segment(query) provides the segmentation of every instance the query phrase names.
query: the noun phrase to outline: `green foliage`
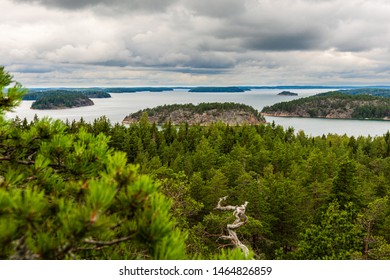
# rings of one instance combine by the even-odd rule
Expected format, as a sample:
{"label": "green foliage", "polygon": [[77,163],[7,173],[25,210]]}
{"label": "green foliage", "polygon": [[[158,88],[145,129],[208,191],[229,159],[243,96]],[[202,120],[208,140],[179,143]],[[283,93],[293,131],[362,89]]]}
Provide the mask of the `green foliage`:
{"label": "green foliage", "polygon": [[340,169],[337,174],[333,182],[333,186],[331,194],[331,199],[337,200],[341,205],[345,205],[350,202],[352,202],[356,205],[360,204],[357,191],[356,192],[357,186],[356,174],[357,170],[356,163],[350,159],[340,164]]}
{"label": "green foliage", "polygon": [[379,95],[375,96],[371,95],[370,91],[358,93],[360,94],[349,93],[349,91],[338,91],[334,92],[328,92],[304,98],[296,99],[291,101],[278,103],[271,106],[265,106],[261,112],[269,114],[281,113],[304,117],[326,117],[330,115],[342,118],[367,119],[388,119],[390,116],[390,99],[382,96],[389,96],[387,91],[386,95]]}
{"label": "green foliage", "polygon": [[358,89],[341,90],[340,92],[347,94],[354,95],[370,95],[375,96],[390,97],[390,89],[382,88],[356,88]]}
{"label": "green foliage", "polygon": [[[148,176],[140,174],[136,166],[128,164],[126,154],[118,151],[114,152],[109,146],[110,138],[102,133],[95,135],[88,131],[88,126],[78,125],[75,133],[70,133],[70,128],[61,122],[48,119],[35,120],[21,129],[18,124],[5,120],[0,114],[0,259],[182,259],[187,258],[185,244],[186,234],[176,228],[176,222],[171,213],[172,202],[162,193],[158,184]],[[11,80],[9,75],[1,73],[0,77],[6,86]],[[10,98],[20,97],[24,91],[16,86],[13,91],[20,90],[17,94],[9,95]],[[9,109],[8,105],[2,104],[2,109]],[[9,104],[17,104],[15,100]]]}
{"label": "green foliage", "polygon": [[[215,216],[214,209],[219,198],[228,194],[232,203],[238,205],[245,201],[249,202],[247,212],[250,222],[240,230],[240,240],[252,249],[256,258],[292,258],[298,249],[302,235],[314,225],[319,226],[317,221],[322,220],[327,210],[335,200],[340,204],[338,211],[344,211],[346,205],[351,202],[355,217],[354,224],[358,214],[362,214],[370,203],[389,194],[390,188],[390,176],[387,134],[382,137],[363,137],[355,138],[344,136],[330,135],[319,137],[308,137],[302,132],[296,133],[291,129],[285,130],[275,125],[243,126],[232,127],[222,124],[214,124],[208,127],[183,124],[175,130],[169,122],[158,130],[144,118],[142,122],[119,129],[114,127],[108,130],[115,148],[125,151],[129,160],[141,165],[142,173],[151,174],[160,181],[166,190],[165,194],[173,198],[175,202],[172,212],[180,221],[179,225],[188,232],[187,252],[206,259],[220,252],[220,246],[228,245],[217,241],[217,236],[221,234],[229,220],[229,215]],[[388,232],[390,221],[387,208],[383,217],[377,220],[372,230],[372,236],[385,242],[379,247],[384,249],[390,240]],[[357,253],[364,253],[364,235],[359,235],[360,248]],[[333,257],[357,257],[350,254],[335,253]],[[374,243],[370,243],[370,250],[374,250]],[[193,207],[198,203],[200,208]]]}
{"label": "green foliage", "polygon": [[340,209],[340,205],[337,203],[331,203],[321,219],[319,224],[314,224],[304,232],[301,236],[297,251],[293,255],[294,257],[300,259],[321,260],[328,259],[335,260],[360,258],[361,254],[361,251],[363,244],[361,228],[357,222],[353,211],[350,204],[346,205],[344,210]]}
{"label": "green foliage", "polygon": [[35,89],[30,89],[27,94],[23,95],[23,100],[37,100],[39,99],[45,95],[53,95],[60,96],[58,95],[76,94],[80,94],[84,95],[89,98],[110,98],[111,96],[110,94],[101,89],[47,89],[41,89],[33,90]]}
{"label": "green foliage", "polygon": [[[165,119],[170,113],[176,111],[181,110],[190,115],[197,114],[204,114],[202,113],[213,111],[214,114],[220,113],[224,111],[233,110],[238,110],[250,113],[254,116],[258,116],[259,112],[252,107],[244,104],[235,103],[231,102],[219,103],[214,102],[212,103],[202,103],[195,105],[191,103],[187,104],[174,104],[158,106],[157,107],[144,109],[131,114],[127,117],[140,119],[145,113],[149,116],[159,115],[160,117]],[[163,124],[163,121],[158,122]]]}
{"label": "green foliage", "polygon": [[232,249],[234,250],[228,249],[222,249],[220,253],[215,255],[209,259],[214,260],[242,260],[253,259],[253,254],[248,255],[248,257],[245,257],[244,253],[241,250],[237,249]]}
{"label": "green foliage", "polygon": [[145,113],[140,122],[127,126],[113,125],[103,117],[89,124],[82,120],[64,123],[47,119],[29,121],[17,119],[9,121],[0,116],[0,258],[89,259],[242,259],[241,250],[234,250],[230,243],[217,238],[226,233],[226,225],[235,221],[232,213],[214,210],[220,197],[228,195],[230,205],[240,205],[248,200],[246,211],[248,223],[237,231],[240,241],[250,249],[251,259],[354,259],[385,259],[389,257],[390,231],[390,206],[387,198],[390,193],[390,134],[374,137],[351,137],[328,134],[317,138],[272,124],[233,126],[218,123],[207,126],[182,124],[176,127],[168,122],[160,127],[150,123]]}
{"label": "green foliage", "polygon": [[54,109],[69,108],[94,105],[93,101],[88,98],[85,94],[77,92],[59,91],[54,91],[52,92],[46,92],[39,97],[36,101],[32,103],[31,108],[34,109],[44,110],[45,109]]}
{"label": "green foliage", "polygon": [[15,106],[19,105],[22,97],[26,92],[26,91],[20,84],[13,81],[13,77],[9,73],[5,71],[3,66],[0,66],[0,114],[1,114],[7,111],[11,111]]}
{"label": "green foliage", "polygon": [[[145,258],[156,258],[173,259],[184,258],[184,235],[176,230],[170,213],[171,203],[161,194],[157,185],[149,177],[137,175],[136,167],[127,164],[125,154],[117,152],[113,153],[108,147],[108,138],[101,134],[94,136],[82,129],[76,136],[64,133],[65,128],[46,119],[31,126],[29,131],[24,131],[19,139],[11,139],[16,143],[21,143],[20,139],[24,139],[26,134],[32,133],[45,123],[49,129],[56,125],[58,129],[47,133],[47,139],[34,140],[36,148],[32,150],[24,149],[27,153],[20,159],[21,153],[10,153],[6,162],[2,161],[2,168],[7,166],[24,174],[22,178],[9,171],[4,177],[1,189],[0,202],[2,206],[1,219],[9,229],[0,239],[4,241],[0,245],[4,253],[3,258],[38,258],[51,259],[74,258],[104,258],[103,251],[97,249],[111,242],[115,248],[125,238],[128,244],[128,248],[121,248],[122,258],[132,258],[142,252]],[[24,248],[19,250],[15,243]],[[91,244],[94,249],[89,252]]]}

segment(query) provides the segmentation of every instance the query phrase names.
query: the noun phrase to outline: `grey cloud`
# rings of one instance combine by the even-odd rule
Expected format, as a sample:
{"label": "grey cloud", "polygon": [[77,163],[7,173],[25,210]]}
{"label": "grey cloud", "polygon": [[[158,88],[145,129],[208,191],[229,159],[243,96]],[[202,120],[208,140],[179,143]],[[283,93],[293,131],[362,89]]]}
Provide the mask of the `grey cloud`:
{"label": "grey cloud", "polygon": [[163,11],[169,6],[178,1],[176,0],[64,0],[13,0],[14,2],[27,3],[32,3],[42,5],[47,7],[54,8],[70,10],[74,10],[90,8],[97,7],[97,8],[102,7],[118,11],[122,9],[127,10],[125,11],[138,10],[150,11],[154,12]]}
{"label": "grey cloud", "polygon": [[[14,5],[14,15],[2,18],[11,27],[1,29],[0,58],[9,65],[15,65],[13,71],[27,74],[46,73],[45,77],[62,69],[63,73],[72,67],[91,72],[84,77],[92,76],[96,68],[109,72],[114,71],[125,73],[123,77],[132,77],[125,72],[133,68],[141,81],[149,72],[158,72],[163,77],[175,77],[182,73],[196,76],[219,75],[228,79],[239,77],[245,81],[251,77],[255,82],[260,75],[271,81],[280,77],[293,80],[297,75],[300,79],[331,78],[350,79],[368,68],[367,76],[377,73],[376,69],[387,67],[390,55],[385,53],[390,47],[390,29],[388,17],[390,6],[386,1],[374,0],[353,1],[349,0],[154,0],[7,0],[3,3],[19,2],[38,4],[33,6],[22,5],[24,16],[19,16]],[[38,65],[45,62],[52,63],[54,68]],[[30,62],[36,66],[29,67],[26,62]],[[3,10],[8,6],[0,3]],[[24,49],[18,50],[19,44]],[[33,14],[29,9],[35,9]]]}
{"label": "grey cloud", "polygon": [[322,44],[322,38],[321,34],[313,31],[301,31],[299,32],[283,33],[281,32],[273,34],[274,33],[261,34],[245,39],[243,43],[244,47],[254,50],[275,51],[281,51],[304,50],[313,50],[319,48]]}
{"label": "grey cloud", "polygon": [[211,52],[207,53],[196,52],[190,55],[182,56],[179,55],[175,56],[170,56],[158,58],[149,56],[144,54],[143,58],[138,56],[138,57],[128,62],[128,66],[133,66],[154,68],[155,67],[162,69],[166,66],[170,71],[173,69],[177,69],[174,71],[180,71],[180,69],[184,69],[188,72],[191,68],[195,72],[199,71],[204,72],[206,68],[213,72],[218,71],[218,72],[224,69],[234,68],[236,61],[230,57],[220,54]]}
{"label": "grey cloud", "polygon": [[11,65],[7,66],[7,69],[12,72],[23,73],[37,73],[39,74],[44,73],[48,73],[52,72],[57,69],[53,67],[45,65],[33,64],[13,64],[15,65]]}
{"label": "grey cloud", "polygon": [[242,51],[248,50],[267,51],[286,51],[297,50],[308,51],[336,49],[342,52],[360,52],[383,47],[388,48],[390,42],[389,37],[390,31],[386,14],[390,10],[390,6],[380,1],[369,2],[363,0],[359,5],[351,1],[325,0],[303,0],[297,1],[291,0],[291,5],[286,5],[287,1],[274,0],[276,1],[258,1],[262,4],[255,5],[253,1],[247,2],[247,13],[224,18],[222,23],[211,31],[219,39],[235,39]]}
{"label": "grey cloud", "polygon": [[203,53],[205,54],[200,54],[192,58],[190,62],[189,62],[184,66],[189,66],[193,68],[203,68],[218,69],[229,68],[233,68],[235,64],[235,61],[229,57],[212,53]]}
{"label": "grey cloud", "polygon": [[246,11],[245,0],[188,0],[184,1],[188,8],[192,9],[194,11],[199,15],[213,17],[220,17],[224,18],[229,17],[240,15]]}
{"label": "grey cloud", "polygon": [[[240,24],[234,21],[223,24],[214,34],[220,41],[220,48],[225,50],[238,51],[254,50],[261,51],[280,51],[303,50],[312,50],[325,49],[329,47],[329,28],[315,25],[309,26],[297,23],[291,24],[280,22],[270,22],[266,24],[262,22],[243,22]],[[233,42],[236,44],[228,48],[222,43],[227,41]],[[206,43],[205,46],[211,45]]]}
{"label": "grey cloud", "polygon": [[110,67],[124,67],[129,66],[129,65],[128,61],[122,60],[106,60],[108,61],[103,61],[91,63],[93,65],[105,66]]}
{"label": "grey cloud", "polygon": [[223,74],[229,71],[229,69],[215,68],[193,68],[189,67],[185,68],[186,67],[175,67],[173,68],[168,68],[162,69],[162,71],[166,71],[180,73],[186,74],[201,75],[214,75]]}

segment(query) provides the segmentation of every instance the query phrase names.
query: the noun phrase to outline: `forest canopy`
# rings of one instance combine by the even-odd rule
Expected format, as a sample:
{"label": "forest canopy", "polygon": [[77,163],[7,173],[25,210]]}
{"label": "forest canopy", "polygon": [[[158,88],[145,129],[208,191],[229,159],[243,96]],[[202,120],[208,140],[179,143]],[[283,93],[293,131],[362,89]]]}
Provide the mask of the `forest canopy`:
{"label": "forest canopy", "polygon": [[125,117],[123,121],[126,124],[139,122],[143,117],[147,117],[150,122],[162,125],[167,122],[170,122],[174,125],[179,125],[183,123],[205,125],[209,125],[216,122],[221,122],[232,125],[251,124],[256,124],[265,123],[265,119],[261,116],[257,110],[250,106],[244,104],[229,102],[220,103],[214,102],[209,103],[200,103],[196,105],[192,104],[177,104],[157,106],[157,107],[140,110]]}
{"label": "forest canopy", "polygon": [[277,103],[273,105],[264,107],[262,113],[266,115],[281,116],[307,117],[330,118],[366,119],[379,119],[390,120],[390,98],[386,97],[363,94],[364,91],[353,90],[353,94],[348,94],[349,91],[336,91],[328,92],[304,98],[297,99],[290,101]]}

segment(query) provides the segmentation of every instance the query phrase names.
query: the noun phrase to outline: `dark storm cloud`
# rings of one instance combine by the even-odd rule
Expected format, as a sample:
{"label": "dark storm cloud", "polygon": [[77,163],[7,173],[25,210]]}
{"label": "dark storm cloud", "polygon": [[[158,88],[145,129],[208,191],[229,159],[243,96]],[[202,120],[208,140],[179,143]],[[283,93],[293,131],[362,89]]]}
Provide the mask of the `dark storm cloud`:
{"label": "dark storm cloud", "polygon": [[[285,1],[279,0],[269,1],[265,0],[253,1],[241,1],[246,4],[244,13],[239,11],[232,16],[227,16],[221,19],[221,24],[211,29],[209,34],[221,39],[236,39],[237,45],[243,51],[247,50],[268,51],[289,51],[293,50],[312,51],[336,49],[342,52],[362,52],[371,50],[375,48],[388,48],[390,41],[389,37],[390,27],[387,12],[390,8],[390,3],[378,0],[373,2],[365,1],[311,0],[295,0]],[[223,7],[220,12],[223,13]]]}
{"label": "dark storm cloud", "polygon": [[176,0],[12,0],[15,2],[28,3],[32,3],[54,8],[70,10],[75,10],[96,7],[108,7],[117,10],[122,8],[127,11],[132,10],[157,11],[164,11],[166,7],[178,1]]}
{"label": "dark storm cloud", "polygon": [[[227,23],[218,30],[214,32],[214,36],[220,40],[220,45],[214,43],[214,47],[220,50],[241,51],[251,50],[260,51],[280,51],[303,50],[301,51],[326,49],[332,47],[331,42],[327,41],[328,29],[326,28],[319,28],[315,26],[309,27],[304,25],[293,28],[289,28],[288,26],[283,27],[266,26],[261,23],[253,23],[244,27],[234,23]],[[227,40],[234,41],[234,45],[228,45],[228,47],[224,44]],[[204,43],[201,47],[209,46],[210,44]]]}
{"label": "dark storm cloud", "polygon": [[305,50],[315,50],[319,49],[323,47],[323,37],[322,33],[314,30],[310,30],[294,31],[288,32],[280,30],[281,31],[270,32],[264,31],[255,33],[249,36],[243,37],[241,41],[242,43],[242,47],[246,49],[261,51],[282,51]]}

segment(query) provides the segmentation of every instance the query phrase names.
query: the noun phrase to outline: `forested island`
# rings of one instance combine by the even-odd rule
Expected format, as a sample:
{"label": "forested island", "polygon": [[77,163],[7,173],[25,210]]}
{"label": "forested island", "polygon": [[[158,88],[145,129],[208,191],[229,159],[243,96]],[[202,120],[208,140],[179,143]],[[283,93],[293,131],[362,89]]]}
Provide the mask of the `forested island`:
{"label": "forested island", "polygon": [[231,125],[256,124],[265,123],[264,118],[260,116],[259,112],[252,107],[247,105],[234,103],[201,103],[197,105],[189,104],[177,104],[160,106],[153,108],[148,108],[126,116],[123,121],[124,124],[135,123],[139,122],[143,115],[147,115],[149,122],[162,125],[169,121],[174,125],[179,125],[183,123],[202,125],[209,125],[213,123],[220,122]]}
{"label": "forested island", "polygon": [[[390,97],[390,89],[388,88],[355,88],[357,89],[340,90],[340,92],[351,95],[368,95],[384,97]],[[319,94],[320,95],[326,95],[330,93],[327,92]]]}
{"label": "forested island", "polygon": [[279,93],[278,94],[278,95],[283,96],[298,96],[298,94],[290,91],[283,91]]}
{"label": "forested island", "polygon": [[229,86],[227,87],[198,87],[192,88],[188,91],[191,92],[245,92],[246,90],[240,87],[233,86]]}
{"label": "forested island", "polygon": [[65,95],[70,93],[81,94],[85,95],[89,98],[111,98],[111,95],[105,91],[101,89],[31,89],[23,96],[23,100],[36,100],[46,94],[59,95]]}
{"label": "forested island", "polygon": [[116,87],[114,88],[105,88],[103,89],[107,92],[116,93],[127,93],[146,92],[156,92],[173,91],[174,89],[170,87]]}
{"label": "forested island", "polygon": [[77,107],[90,106],[94,105],[93,101],[89,98],[109,98],[112,96],[106,92],[102,90],[96,89],[31,89],[21,98],[24,100],[36,100],[32,103],[31,108],[41,110],[58,109],[73,108]]}
{"label": "forested island", "polygon": [[[328,92],[305,98],[298,99],[286,102],[277,103],[271,106],[267,106],[262,109],[262,115],[275,116],[302,117],[330,118],[351,119],[373,119],[390,120],[390,98],[376,96],[365,94],[349,94],[348,91],[336,91],[332,92]],[[363,92],[359,90],[358,92]]]}
{"label": "forested island", "polygon": [[157,92],[172,91],[175,89],[171,87],[111,87],[107,88],[103,87],[95,87],[93,88],[39,88],[29,89],[27,94],[22,98],[25,100],[35,100],[43,94],[52,92],[63,93],[81,93],[85,95],[90,98],[109,98],[111,97],[110,93],[125,93],[148,92]]}
{"label": "forested island", "polygon": [[80,107],[87,106],[91,106],[95,103],[84,94],[73,92],[65,92],[67,93],[59,92],[47,92],[42,95],[35,101],[31,104],[31,109],[43,110],[60,109]]}
{"label": "forested island", "polygon": [[[259,260],[282,259],[305,260],[390,260],[390,131],[378,137],[353,137],[331,134],[314,137],[272,124],[232,126],[219,122],[207,126],[183,124],[174,127],[170,121],[159,127],[142,116],[139,122],[128,125],[112,124],[105,116],[89,124],[83,120],[68,122],[38,117],[31,121],[19,118],[7,119],[4,114],[19,104],[25,90],[13,81],[12,76],[0,68],[0,259],[13,260],[193,260],[197,259],[210,260],[252,259]],[[234,240],[228,225],[242,225],[234,229],[236,235]]]}

